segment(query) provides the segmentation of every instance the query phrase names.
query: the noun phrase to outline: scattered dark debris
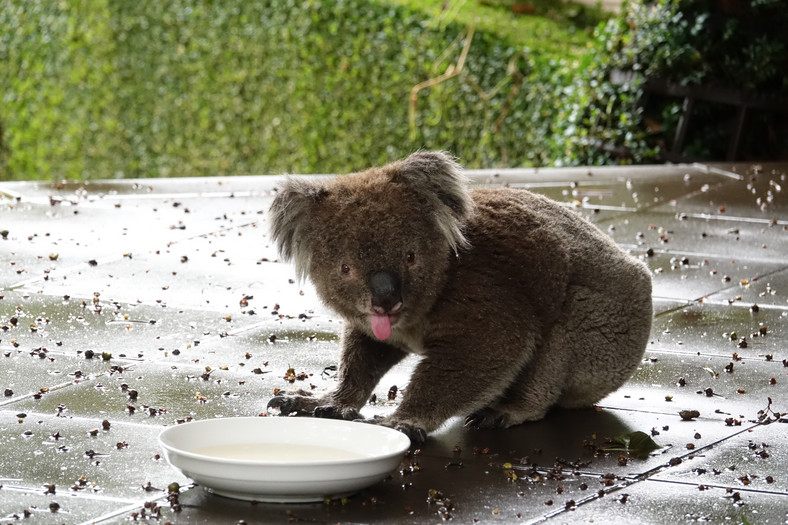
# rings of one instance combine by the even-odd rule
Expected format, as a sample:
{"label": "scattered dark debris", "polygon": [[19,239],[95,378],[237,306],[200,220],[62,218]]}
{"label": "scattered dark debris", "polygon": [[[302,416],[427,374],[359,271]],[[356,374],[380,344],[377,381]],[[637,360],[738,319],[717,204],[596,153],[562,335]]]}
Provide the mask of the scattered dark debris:
{"label": "scattered dark debris", "polygon": [[683,421],[690,421],[696,418],[700,417],[700,412],[697,410],[683,410],[678,413]]}
{"label": "scattered dark debris", "polygon": [[[455,507],[451,499],[445,497],[441,491],[436,491],[430,490],[428,493],[428,503],[437,507],[436,511],[442,519],[450,519]],[[748,337],[742,337],[735,334],[727,344],[732,349],[734,344],[743,349],[750,347],[756,347],[760,341],[755,339],[757,337],[765,337],[769,333],[766,326],[761,326],[757,331],[751,332],[747,331]],[[767,407],[763,410],[758,411],[757,422],[765,424],[780,420],[785,417],[783,413],[775,412],[772,408],[772,401],[770,397]],[[144,507],[138,512],[132,514],[135,520],[140,518],[153,519],[161,519],[161,515],[162,509],[155,503],[146,503]],[[769,445],[750,442],[748,448],[758,460],[768,460],[771,456],[771,452],[768,448]],[[574,470],[578,470],[591,463],[591,461],[585,462],[578,461],[572,462],[556,458],[556,463],[565,468],[565,472],[568,474],[570,469]],[[516,469],[505,469],[505,474],[510,482],[523,482],[523,476],[520,471],[521,467],[517,466]],[[307,378],[307,373],[296,374],[295,369],[289,367],[284,379],[293,383],[295,380]],[[80,351],[86,359],[92,359],[99,356],[106,360],[112,357],[111,355],[90,350]],[[748,473],[748,474],[738,477],[739,482],[745,486],[756,483],[757,476]],[[463,459],[456,458],[445,464],[445,469],[449,470],[454,469],[463,469]],[[733,353],[731,362],[723,368],[729,374],[734,374],[734,362],[740,362],[741,358],[737,353]],[[699,412],[695,410],[689,411],[681,411],[679,414],[683,420],[690,420],[700,416]],[[729,417],[724,420],[727,426],[740,426],[743,420],[747,419],[743,416],[738,416],[739,418]],[[167,489],[170,495],[174,495],[172,501],[168,495],[168,500],[171,506],[175,504],[179,506],[178,497],[179,489],[173,490],[168,485]],[[72,490],[82,490],[89,485],[87,479],[83,477],[73,484]],[[729,489],[728,496],[734,503],[740,503],[741,499],[741,495],[733,489]],[[675,263],[678,266],[687,266],[691,263],[687,257],[682,258],[676,258]],[[41,359],[48,358],[46,349],[40,348],[35,352],[35,356]],[[244,296],[240,301],[240,306],[244,308],[249,306],[249,301],[254,298],[251,296]],[[611,478],[603,477],[603,483],[607,486],[614,485],[617,479],[610,474]],[[628,494],[622,494],[619,496],[615,496],[620,503],[631,503]],[[395,385],[389,392],[387,397],[390,400],[396,399],[398,391]],[[324,369],[321,375],[329,375],[330,372],[337,372],[337,366],[331,366]],[[252,370],[252,374],[265,374],[271,372],[268,370],[264,370],[261,366]],[[718,396],[711,388],[699,391],[709,397]],[[108,420],[103,420],[100,428],[104,431],[109,431],[111,426]],[[489,448],[476,448],[473,453],[480,454],[490,454]],[[626,455],[619,455],[618,460],[619,464],[623,466],[627,464],[628,458]],[[209,380],[213,371],[206,368],[206,372],[201,376],[203,380]],[[127,389],[130,401],[136,401],[136,391]],[[766,376],[762,380],[768,380],[771,385],[777,385],[777,378]],[[657,426],[650,430],[650,436],[656,436],[660,435],[660,431]],[[772,475],[761,478],[765,483],[773,483],[775,478]],[[374,497],[365,499],[365,504],[373,505],[378,503]],[[103,455],[92,451],[88,451],[84,454],[90,458]],[[11,397],[15,394],[10,388],[6,388],[3,394],[7,397]],[[144,411],[152,411],[158,415],[160,409],[142,406]],[[685,378],[681,377],[677,381],[678,386],[683,387],[687,385]],[[409,465],[408,471],[413,472],[418,471],[418,463]],[[753,304],[750,308],[751,313],[758,313],[760,309],[757,304]],[[119,449],[128,447],[128,443],[122,441],[117,443],[116,447]],[[674,458],[670,460],[670,465],[676,465],[681,463],[681,458]],[[574,500],[570,500],[565,503],[566,508],[573,508],[576,504]],[[774,360],[774,354],[759,354],[769,361]],[[22,316],[21,324],[27,333],[27,320]],[[273,343],[277,341],[277,337],[274,333],[269,336],[269,342]],[[656,254],[650,247],[646,253],[649,258]],[[736,371],[740,373],[745,369],[745,365],[737,365]],[[71,374],[78,379],[83,377],[82,371]],[[559,484],[556,492],[562,495],[564,486]],[[20,323],[19,319],[15,317],[11,325],[15,327]],[[128,405],[127,409],[131,415],[134,413],[135,407]],[[593,449],[595,453],[606,450],[603,448],[598,448],[594,444]],[[584,483],[580,485],[579,489],[584,491],[588,489],[588,485]],[[299,314],[297,319],[310,319],[306,314]],[[695,444],[687,442],[686,447],[691,450],[695,448]],[[377,397],[373,395],[369,402],[373,404],[378,402]],[[6,239],[8,232],[6,231],[0,231],[0,236]],[[694,440],[702,439],[700,433],[694,433]],[[163,489],[150,488],[150,482],[145,490],[158,491]],[[556,510],[561,511],[561,499],[555,499],[559,506]],[[783,366],[788,368],[788,359],[782,359]],[[699,485],[698,489],[703,490],[711,488],[705,485]],[[554,501],[552,499],[545,501],[545,505],[553,505]],[[693,469],[699,474],[706,473],[704,469]],[[25,418],[26,414],[18,414],[20,422]],[[272,313],[278,314],[279,305],[277,304]],[[40,391],[35,393],[39,398],[46,392]],[[56,506],[54,512],[61,511],[57,503],[52,503]],[[56,441],[59,439],[57,433],[50,437]],[[99,263],[94,260],[90,261],[91,266],[95,266]],[[547,474],[542,470],[538,474],[544,478]],[[251,354],[247,352],[245,356],[247,360],[252,358]],[[63,298],[64,301],[69,301],[70,297],[66,294]],[[112,368],[119,372],[123,372],[122,367]],[[107,311],[110,307],[103,301],[101,301]],[[310,341],[317,337],[314,335],[307,336]],[[176,350],[171,353],[174,355],[180,354],[180,350]],[[98,428],[89,432],[100,433]],[[53,261],[58,260],[58,257],[49,257]],[[160,460],[162,458],[157,454],[154,459]],[[685,413],[695,415],[690,417],[685,417]],[[612,455],[611,460],[616,461],[616,455]],[[738,389],[741,394],[745,393],[744,389]],[[667,430],[667,426],[661,428],[663,432]],[[54,485],[52,485],[52,494],[55,493]],[[553,475],[560,475],[560,472],[554,472]],[[715,385],[721,392],[723,388]],[[457,447],[456,454],[459,455],[459,447]],[[186,420],[177,420],[179,424]],[[730,277],[726,276],[727,281],[731,281]],[[10,352],[7,352],[6,357],[10,357]],[[601,491],[600,497],[604,495],[604,491]],[[8,344],[10,342],[5,339],[4,343]],[[721,473],[715,470],[714,475]],[[666,236],[662,242],[667,242]],[[487,461],[487,458],[482,458],[482,461]],[[718,410],[714,413],[723,413]],[[189,258],[184,258],[183,263]],[[44,252],[44,258],[46,258],[46,252]],[[109,355],[109,358],[105,358],[105,355]],[[782,356],[778,356],[778,362]],[[215,331],[213,336],[218,335]],[[295,282],[290,279],[291,284]],[[781,381],[780,389],[783,386]],[[691,387],[693,392],[696,389]],[[746,351],[742,353],[746,356]],[[752,386],[747,387],[752,390]],[[614,441],[610,439],[610,444]],[[130,253],[127,257],[131,258]],[[9,327],[3,327],[5,330]],[[526,464],[530,462],[526,460]],[[29,515],[29,511],[25,512]],[[679,217],[682,219],[686,217]],[[160,520],[163,522],[167,520]],[[609,453],[610,449],[606,452]],[[249,382],[251,384],[251,378]]]}
{"label": "scattered dark debris", "polygon": [[775,422],[780,421],[784,414],[777,412],[773,411],[772,406],[772,397],[767,397],[767,405],[765,409],[759,410],[757,414],[757,418],[754,422],[762,424],[769,424]]}
{"label": "scattered dark debris", "polygon": [[453,502],[440,491],[435,489],[429,489],[427,496],[427,503],[436,506],[436,512],[442,520],[447,521],[452,519],[452,515],[451,513],[454,508]]}

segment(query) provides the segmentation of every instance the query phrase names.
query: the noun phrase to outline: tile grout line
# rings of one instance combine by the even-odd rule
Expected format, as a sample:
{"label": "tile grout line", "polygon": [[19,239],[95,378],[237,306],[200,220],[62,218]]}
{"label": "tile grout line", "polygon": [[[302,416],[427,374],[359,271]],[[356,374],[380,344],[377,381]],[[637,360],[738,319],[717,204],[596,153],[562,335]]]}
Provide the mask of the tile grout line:
{"label": "tile grout line", "polygon": [[755,489],[747,487],[732,487],[729,485],[702,483],[694,483],[685,481],[656,479],[643,480],[651,482],[685,486],[696,487],[700,486],[712,488],[727,489],[731,488],[737,491],[778,496],[784,496],[788,497],[788,491],[775,491],[759,489]]}
{"label": "tile grout line", "polygon": [[[47,494],[42,488],[38,488],[15,485],[2,484],[2,490],[6,491],[28,493],[33,493],[47,495],[51,495],[56,498],[58,495],[70,498],[86,500],[121,503],[130,504],[136,500],[125,498],[105,496],[98,494],[81,493],[72,491],[66,492],[59,492],[51,494]],[[0,478],[0,482],[4,479]]]}
{"label": "tile grout line", "polygon": [[[628,478],[622,478],[622,482],[604,491],[604,494],[593,494],[576,502],[574,506],[556,510],[528,522],[529,525],[546,522],[557,516],[569,513],[582,505],[587,505],[592,502],[635,485],[651,481],[684,486],[699,486],[688,482],[676,482],[668,480],[656,480],[651,478],[655,475],[678,465],[670,465],[670,463],[664,463],[642,473]],[[763,425],[756,423],[735,433],[713,442],[699,449],[675,457],[679,459],[694,455],[712,448],[720,444]],[[780,496],[788,496],[788,493],[748,489],[744,488],[739,490],[756,493],[762,493]],[[702,484],[706,486],[720,488],[730,488],[725,486]],[[598,473],[586,472],[582,471],[578,473],[598,476]]]}
{"label": "tile grout line", "polygon": [[[125,513],[144,507],[145,503],[152,502],[156,503],[167,500],[168,496],[167,491],[162,489],[162,495],[151,499],[144,498],[136,500],[122,500],[130,503],[124,507],[106,513],[86,521],[82,522],[76,525],[92,525],[107,521],[120,516]],[[191,482],[179,488],[179,492],[195,489],[195,488],[199,489],[198,484]]]}

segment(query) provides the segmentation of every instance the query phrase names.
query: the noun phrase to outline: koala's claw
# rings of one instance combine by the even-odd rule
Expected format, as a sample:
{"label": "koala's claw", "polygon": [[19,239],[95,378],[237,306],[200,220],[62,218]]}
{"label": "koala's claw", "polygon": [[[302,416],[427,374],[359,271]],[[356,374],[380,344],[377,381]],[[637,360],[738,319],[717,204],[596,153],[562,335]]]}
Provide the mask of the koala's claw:
{"label": "koala's claw", "polygon": [[297,394],[278,394],[268,401],[267,408],[279,409],[281,415],[288,415],[295,412],[299,415],[310,415],[314,409],[315,400],[311,398],[311,394],[298,392]]}
{"label": "koala's claw", "polygon": [[323,405],[315,408],[313,415],[319,418],[337,419],[353,421],[361,418],[358,409],[347,407],[345,408],[332,405]]}
{"label": "koala's claw", "polygon": [[297,412],[296,403],[294,399],[283,396],[277,396],[268,401],[267,408],[275,409],[279,409],[282,415],[287,415],[293,412]]}
{"label": "koala's claw", "polygon": [[423,428],[415,426],[405,423],[398,423],[392,428],[403,433],[408,436],[411,441],[413,445],[421,444],[425,442],[427,437],[427,432]]}
{"label": "koala's claw", "polygon": [[415,425],[394,420],[389,417],[376,415],[371,418],[365,419],[358,419],[355,421],[362,422],[389,427],[402,433],[408,436],[411,441],[412,445],[416,445],[424,443],[427,437],[427,432],[422,428]]}
{"label": "koala's claw", "polygon": [[506,418],[502,415],[494,413],[490,411],[483,410],[469,415],[465,418],[464,426],[479,429],[492,429],[505,427]]}

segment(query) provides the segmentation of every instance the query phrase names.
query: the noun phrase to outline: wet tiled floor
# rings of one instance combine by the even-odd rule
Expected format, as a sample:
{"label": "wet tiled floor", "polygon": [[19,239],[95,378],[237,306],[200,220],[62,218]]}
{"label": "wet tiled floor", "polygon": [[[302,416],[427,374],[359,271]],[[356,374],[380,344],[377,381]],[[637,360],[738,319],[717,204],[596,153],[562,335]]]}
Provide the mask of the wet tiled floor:
{"label": "wet tiled floor", "polygon": [[[655,316],[651,340],[642,363],[630,382],[589,411],[555,411],[542,421],[502,431],[471,431],[454,419],[403,460],[400,472],[349,499],[316,504],[256,504],[210,495],[176,472],[160,458],[156,435],[167,425],[205,418],[259,415],[275,388],[333,386],[341,321],[319,303],[310,284],[297,284],[292,267],[279,263],[267,236],[266,213],[279,177],[252,177],[94,182],[87,184],[0,183],[0,502],[1,523],[166,523],[281,523],[297,521],[371,523],[435,523],[447,519],[460,523],[788,523],[788,419],[777,415],[788,410],[788,165],[705,166],[700,165],[599,169],[471,171],[475,184],[527,187],[573,206],[653,269]],[[661,448],[644,457],[611,450],[613,438],[638,431],[649,434]],[[392,384],[405,389],[416,358],[406,360],[383,379],[375,394],[384,401]],[[174,481],[183,486],[178,513],[167,502],[166,487]],[[366,416],[391,412],[397,400],[366,406]],[[292,386],[283,377],[290,366],[308,377]],[[685,421],[678,412],[693,410],[700,415]]]}

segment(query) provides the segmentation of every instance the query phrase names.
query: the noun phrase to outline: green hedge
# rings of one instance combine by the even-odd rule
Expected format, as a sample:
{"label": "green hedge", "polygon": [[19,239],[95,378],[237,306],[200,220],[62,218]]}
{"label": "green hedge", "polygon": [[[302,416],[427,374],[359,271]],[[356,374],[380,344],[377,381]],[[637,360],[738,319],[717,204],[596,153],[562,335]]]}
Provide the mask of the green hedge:
{"label": "green hedge", "polygon": [[[312,173],[347,172],[403,156],[419,148],[452,150],[470,167],[610,164],[660,162],[677,125],[680,101],[651,97],[643,108],[643,82],[652,77],[687,85],[734,85],[757,93],[788,94],[788,13],[783,0],[634,0],[623,3],[622,14],[590,31],[601,12],[564,1],[530,0],[538,16],[513,16],[513,0],[364,0],[173,1],[133,0],[5,0],[0,7],[0,180],[217,175],[248,173]],[[698,158],[723,159],[732,118],[717,107],[698,104],[686,153]],[[788,153],[788,128],[783,114],[763,112],[752,115],[742,148],[755,159]],[[413,115],[408,111],[413,86],[440,75],[459,58],[472,26],[476,30],[461,74],[420,91]],[[632,76],[628,83],[613,83],[610,75],[618,69]]]}
{"label": "green hedge", "polygon": [[[571,73],[565,64],[581,54],[587,34],[553,21],[532,17],[547,50],[529,49],[510,35],[501,37],[478,24],[463,74],[420,92],[412,127],[408,112],[411,87],[442,73],[459,58],[467,25],[428,16],[409,7],[374,1],[306,0],[201,2],[197,1],[85,0],[81,1],[13,0],[0,3],[0,125],[3,131],[0,158],[1,179],[38,179],[179,176],[296,172],[346,172],[406,155],[419,148],[441,148],[456,152],[469,167],[549,164],[552,153],[546,149],[557,107]],[[528,34],[529,17],[514,21]]]}

